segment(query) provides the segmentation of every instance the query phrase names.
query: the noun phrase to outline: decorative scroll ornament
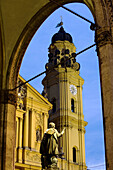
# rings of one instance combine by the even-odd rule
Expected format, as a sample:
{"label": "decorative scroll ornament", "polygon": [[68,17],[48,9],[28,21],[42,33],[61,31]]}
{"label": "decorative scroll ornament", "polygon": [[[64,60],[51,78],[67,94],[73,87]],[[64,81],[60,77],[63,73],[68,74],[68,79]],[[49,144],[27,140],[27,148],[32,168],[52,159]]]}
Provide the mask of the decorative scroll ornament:
{"label": "decorative scroll ornament", "polygon": [[72,68],[76,71],[78,71],[80,68],[80,64],[78,62],[74,62],[76,63],[73,63]]}
{"label": "decorative scroll ornament", "polygon": [[95,40],[97,44],[97,47],[100,47],[106,44],[112,43],[112,36],[110,31],[104,28],[105,29],[101,29],[97,30]]}

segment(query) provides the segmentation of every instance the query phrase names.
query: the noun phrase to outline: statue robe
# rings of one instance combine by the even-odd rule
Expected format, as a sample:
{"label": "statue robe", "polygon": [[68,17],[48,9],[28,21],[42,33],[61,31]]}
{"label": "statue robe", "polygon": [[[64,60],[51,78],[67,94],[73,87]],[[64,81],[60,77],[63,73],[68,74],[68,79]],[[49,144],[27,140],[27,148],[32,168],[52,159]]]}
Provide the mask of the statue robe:
{"label": "statue robe", "polygon": [[44,134],[41,144],[40,149],[40,153],[43,155],[58,155],[58,139],[61,135],[62,136],[63,133],[61,132],[60,134],[56,129],[52,128],[49,128],[49,130],[48,128]]}

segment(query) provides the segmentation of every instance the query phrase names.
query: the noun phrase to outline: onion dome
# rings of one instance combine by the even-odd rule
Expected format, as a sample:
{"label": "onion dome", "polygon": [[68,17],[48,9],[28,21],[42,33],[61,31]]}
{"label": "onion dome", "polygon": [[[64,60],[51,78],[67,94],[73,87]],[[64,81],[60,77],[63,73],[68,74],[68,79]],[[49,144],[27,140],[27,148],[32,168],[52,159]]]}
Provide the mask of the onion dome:
{"label": "onion dome", "polygon": [[59,29],[58,33],[54,34],[52,38],[52,43],[53,45],[56,41],[60,40],[58,41],[65,41],[66,40],[70,42],[71,43],[73,43],[72,36],[68,33],[65,32],[63,27],[60,27],[60,31]]}

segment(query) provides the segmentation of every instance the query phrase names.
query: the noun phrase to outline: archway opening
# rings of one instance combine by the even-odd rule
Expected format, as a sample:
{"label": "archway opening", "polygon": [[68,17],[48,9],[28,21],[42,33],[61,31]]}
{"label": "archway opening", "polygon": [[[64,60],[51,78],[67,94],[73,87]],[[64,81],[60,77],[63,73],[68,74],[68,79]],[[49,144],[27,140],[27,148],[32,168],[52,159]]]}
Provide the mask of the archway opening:
{"label": "archway opening", "polygon": [[[93,48],[93,50],[86,52],[88,53],[83,54],[76,59],[80,63],[81,67],[81,75],[85,80],[84,88],[83,93],[83,97],[84,111],[85,119],[89,124],[86,129],[86,160],[90,159],[93,160],[92,162],[87,164],[88,166],[93,165],[95,165],[95,158],[97,158],[96,166],[98,164],[103,164],[104,160],[104,151],[102,123],[101,103],[100,90],[99,75],[98,64],[98,60],[96,54]],[[50,39],[55,32],[57,32],[57,29],[55,27],[57,23],[58,23],[60,19],[60,15],[64,16],[63,17],[63,20],[65,29],[72,35],[74,39],[74,43],[77,48],[77,51],[79,51],[90,45],[91,45],[94,40],[94,33],[89,29],[89,25],[83,21],[80,20],[71,14],[65,11],[65,13],[62,9],[58,9],[47,19],[37,32],[33,38],[31,43],[28,48],[25,55],[20,72],[20,73],[26,80],[38,73],[42,72],[44,69],[45,64],[47,61],[47,47],[48,47],[50,43]],[[93,20],[91,14],[87,8],[87,7],[81,4],[68,4],[67,6],[70,8],[78,10],[78,13],[80,13],[89,17]],[[42,78],[40,80],[38,79],[30,83],[34,86],[40,93],[42,90],[42,86],[40,86],[38,82],[40,81],[40,83]],[[98,145],[98,148],[94,144],[96,140],[97,141],[102,145]],[[101,155],[102,156],[96,154],[99,152],[93,152],[98,150]],[[36,51],[32,49],[32,45],[34,49],[36,46]],[[96,136],[100,136],[100,139],[97,139]],[[100,161],[99,159],[101,156],[102,160]],[[42,67],[40,67],[40,62],[42,65]],[[26,63],[27,67],[23,64]],[[36,56],[34,59],[32,57]],[[97,148],[95,150],[94,146]],[[60,14],[59,16],[58,14],[59,12]],[[54,24],[54,29],[53,27]],[[79,29],[76,28],[78,27]],[[48,41],[49,38],[49,43]],[[38,61],[37,59],[38,56]],[[33,61],[35,62],[30,62]]]}

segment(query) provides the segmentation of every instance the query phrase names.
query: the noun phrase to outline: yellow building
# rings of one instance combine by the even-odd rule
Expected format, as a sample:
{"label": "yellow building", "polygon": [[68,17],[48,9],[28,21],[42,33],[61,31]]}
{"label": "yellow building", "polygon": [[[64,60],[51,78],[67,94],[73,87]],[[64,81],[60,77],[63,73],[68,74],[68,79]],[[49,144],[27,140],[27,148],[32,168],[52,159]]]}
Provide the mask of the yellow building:
{"label": "yellow building", "polygon": [[[47,128],[48,124],[48,111],[53,108],[51,103],[46,99],[36,90],[29,84],[27,83],[26,85],[22,86],[18,89],[18,98],[16,114],[16,148],[15,155],[16,153],[15,160],[15,166],[16,170],[29,170],[29,169],[33,170],[37,169],[41,169],[41,156],[39,152],[40,144],[43,135]],[[19,84],[26,81],[20,76],[18,82]]]}
{"label": "yellow building", "polygon": [[[85,156],[85,138],[84,140],[85,132],[85,127],[88,123],[84,121],[83,109],[82,98],[82,87],[84,83],[84,80],[80,77],[79,72],[80,67],[79,63],[76,62],[76,48],[73,43],[73,41],[71,35],[65,32],[63,27],[61,27],[58,33],[55,34],[52,38],[52,43],[50,44],[48,58],[49,56],[49,60],[46,66],[46,70],[49,70],[48,71],[45,77],[42,82],[44,86],[44,91],[45,91],[49,101],[53,104],[53,108],[49,113],[49,121],[51,121],[55,123],[56,124],[56,128],[60,131],[65,127],[66,127],[66,131],[62,138],[60,140],[60,147],[59,145],[60,152],[64,152],[64,159],[59,159],[59,167],[60,169],[69,170],[83,170],[87,169],[86,165]],[[58,65],[53,69],[51,71],[51,68],[56,65]]]}

